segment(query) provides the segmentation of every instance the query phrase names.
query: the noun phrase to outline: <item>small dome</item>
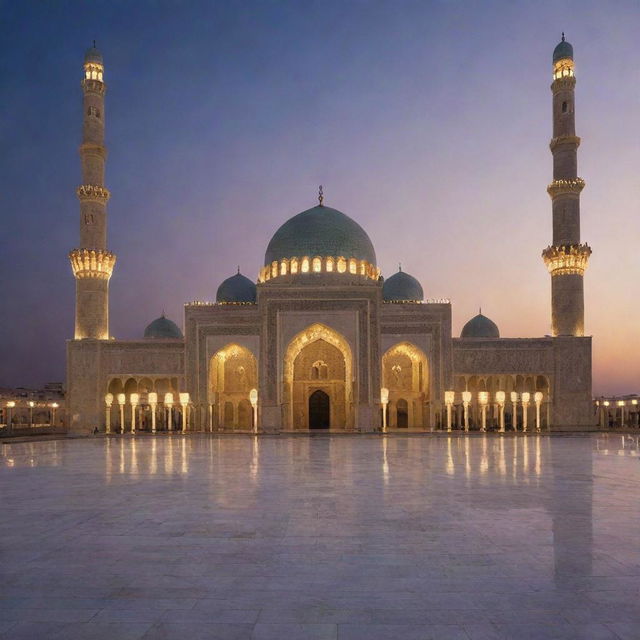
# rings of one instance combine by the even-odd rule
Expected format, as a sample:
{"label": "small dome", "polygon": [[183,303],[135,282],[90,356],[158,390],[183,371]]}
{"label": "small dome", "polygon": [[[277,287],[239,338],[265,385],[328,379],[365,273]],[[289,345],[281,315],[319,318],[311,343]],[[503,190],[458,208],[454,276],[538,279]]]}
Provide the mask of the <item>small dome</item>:
{"label": "small dome", "polygon": [[347,259],[353,258],[366,261],[375,266],[376,256],[371,240],[360,225],[340,211],[325,206],[319,205],[296,215],[283,224],[275,233],[266,249],[264,265],[268,266],[274,261],[296,257],[343,257]]}
{"label": "small dome", "polygon": [[216,296],[216,302],[221,304],[256,303],[256,284],[238,271],[238,273],[228,278],[222,282],[218,288]]}
{"label": "small dome", "polygon": [[554,63],[562,59],[569,59],[573,60],[573,48],[571,44],[565,40],[563,33],[561,42],[555,47],[553,54],[553,61]]}
{"label": "small dome", "polygon": [[163,339],[183,339],[183,334],[179,327],[172,321],[166,318],[164,314],[150,323],[146,328],[144,332],[144,338]]}
{"label": "small dome", "polygon": [[461,338],[499,338],[500,336],[498,327],[495,323],[480,312],[480,313],[467,322],[464,326],[461,333]]}
{"label": "small dome", "polygon": [[409,274],[400,270],[383,282],[383,300],[390,302],[422,302],[424,297],[422,286],[418,280]]}
{"label": "small dome", "polygon": [[86,50],[84,60],[85,63],[92,62],[96,63],[103,64],[103,59],[102,55],[99,50],[95,46],[94,42],[94,46]]}

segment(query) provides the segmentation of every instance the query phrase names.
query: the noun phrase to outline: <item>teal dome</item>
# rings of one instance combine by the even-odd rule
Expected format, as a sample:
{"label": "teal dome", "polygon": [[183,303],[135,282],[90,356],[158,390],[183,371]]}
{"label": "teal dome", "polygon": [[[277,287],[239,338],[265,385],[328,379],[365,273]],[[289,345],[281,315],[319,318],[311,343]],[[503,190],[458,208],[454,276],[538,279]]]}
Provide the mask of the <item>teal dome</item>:
{"label": "teal dome", "polygon": [[222,282],[218,288],[216,296],[216,302],[221,304],[256,303],[256,284],[238,271],[238,273],[228,278]]}
{"label": "teal dome", "polygon": [[343,257],[347,259],[353,258],[366,261],[375,266],[376,262],[375,251],[368,235],[360,225],[340,211],[321,205],[302,212],[291,218],[278,229],[270,241],[265,254],[265,266],[282,259],[309,257]]}
{"label": "teal dome", "polygon": [[161,339],[183,339],[183,334],[179,327],[172,321],[166,318],[164,314],[150,323],[146,328],[144,332],[144,338]]}
{"label": "teal dome", "polygon": [[422,287],[419,281],[409,274],[400,270],[395,274],[383,282],[383,300],[389,302],[422,302],[424,296]]}
{"label": "teal dome", "polygon": [[571,44],[566,41],[563,33],[561,42],[555,47],[553,54],[553,61],[554,63],[562,59],[573,59],[573,48]]}
{"label": "teal dome", "polygon": [[467,322],[464,326],[461,333],[461,338],[499,338],[500,336],[498,327],[495,323],[480,312],[480,313]]}
{"label": "teal dome", "polygon": [[96,48],[94,43],[94,46],[88,49],[85,53],[84,62],[92,62],[96,63],[103,64],[103,59],[102,55],[98,49]]}

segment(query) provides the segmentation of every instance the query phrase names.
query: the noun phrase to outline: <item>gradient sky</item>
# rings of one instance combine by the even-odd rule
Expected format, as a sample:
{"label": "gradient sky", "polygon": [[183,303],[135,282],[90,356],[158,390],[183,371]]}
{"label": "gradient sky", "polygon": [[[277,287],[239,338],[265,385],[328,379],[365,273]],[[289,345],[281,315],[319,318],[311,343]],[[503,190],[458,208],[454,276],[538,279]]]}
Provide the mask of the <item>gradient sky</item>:
{"label": "gradient sky", "polygon": [[551,179],[551,55],[563,29],[575,49],[580,174],[588,183],[582,195],[582,237],[594,251],[585,279],[586,331],[594,336],[594,393],[640,392],[639,272],[640,204],[640,6],[639,2],[409,2],[304,1],[218,2],[7,2],[0,2],[0,209],[2,213],[0,257],[0,385],[35,385],[64,378],[65,340],[73,335],[74,285],[66,253],[79,243],[79,208],[74,189],[80,182],[81,81],[83,53],[95,37],[105,59],[109,208],[109,247],[119,257],[111,284],[111,333],[118,338],[135,339],[163,310],[182,326],[184,301],[214,299],[218,284],[237,268],[255,280],[271,235],[289,217],[316,204],[317,184],[324,184],[325,203],[354,217],[370,234],[384,275],[392,275],[399,263],[422,282],[426,296],[452,299],[454,335],[480,306],[506,337],[540,336],[550,332],[550,278],[539,254],[551,242],[551,204],[545,188]]}

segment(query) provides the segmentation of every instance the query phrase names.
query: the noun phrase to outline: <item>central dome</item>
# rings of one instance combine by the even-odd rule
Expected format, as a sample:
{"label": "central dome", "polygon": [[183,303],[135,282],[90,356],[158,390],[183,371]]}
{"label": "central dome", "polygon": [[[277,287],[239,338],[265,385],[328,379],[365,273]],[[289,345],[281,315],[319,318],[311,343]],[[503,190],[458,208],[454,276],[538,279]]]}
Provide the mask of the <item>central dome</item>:
{"label": "central dome", "polygon": [[266,250],[264,263],[266,267],[274,262],[284,259],[309,257],[342,257],[348,259],[364,260],[372,265],[376,264],[375,251],[368,235],[360,225],[343,213],[330,207],[320,205],[302,212],[291,218],[278,229],[272,238]]}

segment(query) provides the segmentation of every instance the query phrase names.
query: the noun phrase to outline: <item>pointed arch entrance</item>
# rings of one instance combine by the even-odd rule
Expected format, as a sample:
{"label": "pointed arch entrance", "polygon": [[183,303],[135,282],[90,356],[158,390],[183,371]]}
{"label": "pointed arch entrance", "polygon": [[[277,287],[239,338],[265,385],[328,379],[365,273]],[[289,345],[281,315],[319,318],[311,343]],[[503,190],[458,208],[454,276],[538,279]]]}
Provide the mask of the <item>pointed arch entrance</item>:
{"label": "pointed arch entrance", "polygon": [[229,344],[214,354],[210,361],[209,368],[209,401],[212,406],[212,428],[219,428],[249,430],[252,424],[251,407],[249,400],[250,389],[257,388],[257,367],[256,358],[250,350],[237,344]]}
{"label": "pointed arch entrance", "polygon": [[317,323],[310,326],[295,336],[288,345],[284,358],[283,395],[283,411],[286,428],[296,430],[329,428],[343,429],[350,428],[353,424],[352,387],[353,363],[351,349],[344,336],[325,325]]}
{"label": "pointed arch entrance", "polygon": [[427,408],[429,377],[427,357],[423,351],[415,345],[408,342],[400,342],[387,350],[382,359],[382,376],[383,386],[389,389],[389,426],[397,428],[420,427],[428,427],[428,415]]}

